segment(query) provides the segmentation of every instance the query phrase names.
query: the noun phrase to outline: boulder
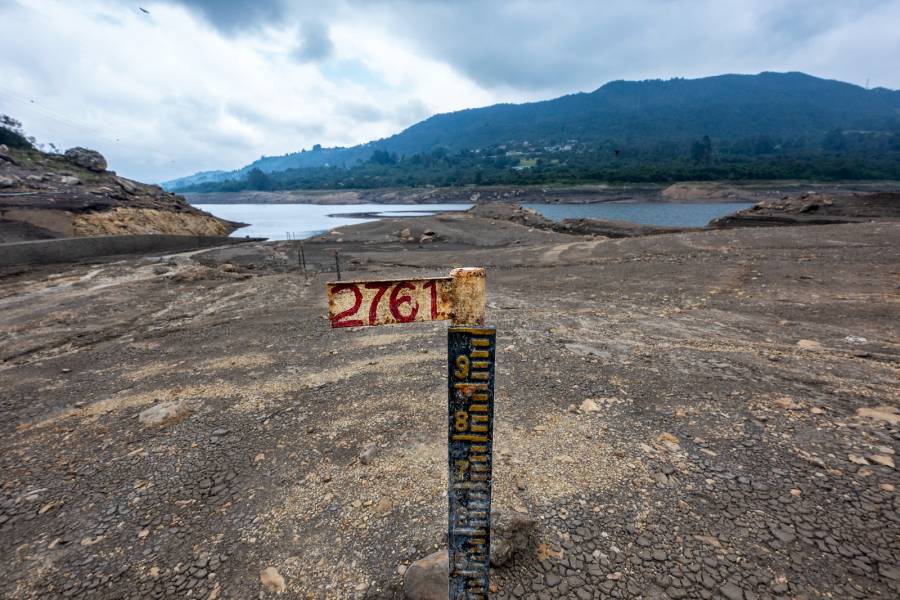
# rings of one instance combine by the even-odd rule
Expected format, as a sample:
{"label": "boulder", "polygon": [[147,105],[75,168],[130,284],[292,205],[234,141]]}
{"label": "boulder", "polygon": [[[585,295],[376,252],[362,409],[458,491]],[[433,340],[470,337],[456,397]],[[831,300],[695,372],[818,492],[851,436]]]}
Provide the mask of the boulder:
{"label": "boulder", "polygon": [[97,172],[101,172],[105,171],[107,167],[107,163],[105,159],[99,152],[81,147],[76,147],[66,150],[63,157],[70,162],[76,165],[89,170]]}
{"label": "boulder", "polygon": [[18,182],[17,178],[10,176],[0,176],[0,188],[11,187],[15,186]]}
{"label": "boulder", "polygon": [[403,590],[406,600],[447,600],[449,587],[449,562],[447,550],[441,550],[414,562],[405,570]]}

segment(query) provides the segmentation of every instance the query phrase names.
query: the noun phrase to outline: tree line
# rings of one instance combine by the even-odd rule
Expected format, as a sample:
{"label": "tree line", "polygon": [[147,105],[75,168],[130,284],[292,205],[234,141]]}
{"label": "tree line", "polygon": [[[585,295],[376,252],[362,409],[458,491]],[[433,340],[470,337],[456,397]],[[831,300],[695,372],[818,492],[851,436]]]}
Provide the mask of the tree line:
{"label": "tree line", "polygon": [[688,180],[767,180],[790,179],[828,180],[900,179],[900,132],[856,132],[834,130],[815,142],[802,138],[778,138],[759,136],[715,142],[708,136],[686,142],[663,142],[631,144],[610,140],[597,144],[577,144],[561,152],[557,147],[535,148],[527,144],[502,144],[481,149],[451,152],[444,148],[403,156],[383,149],[375,149],[369,159],[348,167],[334,166],[292,169],[268,173],[254,167],[242,179],[196,184],[178,190],[186,192],[311,189],[355,189],[434,186],[611,183],[663,183]]}

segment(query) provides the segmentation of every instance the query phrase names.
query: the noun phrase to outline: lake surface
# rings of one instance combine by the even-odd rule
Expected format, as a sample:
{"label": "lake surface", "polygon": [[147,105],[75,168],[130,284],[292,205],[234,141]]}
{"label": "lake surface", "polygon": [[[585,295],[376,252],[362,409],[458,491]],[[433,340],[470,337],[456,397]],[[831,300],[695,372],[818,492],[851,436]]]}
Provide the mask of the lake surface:
{"label": "lake surface", "polygon": [[[442,212],[467,210],[472,204],[400,204],[396,205],[374,204],[337,205],[288,204],[198,204],[197,207],[228,220],[250,224],[232,233],[234,237],[263,237],[275,240],[285,240],[288,232],[298,239],[310,237],[340,226],[375,220],[379,217],[426,216]],[[711,220],[751,206],[751,203],[633,203],[611,202],[594,204],[522,204],[554,220],[570,218],[589,218],[627,221],[643,224],[666,226],[704,226]],[[368,218],[341,216],[341,214],[372,213]]]}
{"label": "lake surface", "polygon": [[604,220],[616,220],[648,225],[683,227],[698,227],[707,225],[709,221],[752,206],[752,203],[735,202],[731,203],[639,203],[610,202],[593,204],[523,204],[523,206],[534,209],[546,217],[557,221],[569,218],[590,218]]}
{"label": "lake surface", "polygon": [[[400,204],[396,205],[374,204],[333,205],[291,204],[196,204],[197,207],[221,218],[249,224],[249,227],[241,228],[232,233],[232,237],[264,237],[274,240],[285,240],[288,232],[298,239],[306,238],[325,232],[336,227],[376,220],[379,217],[426,216],[442,212],[467,210],[472,204]],[[353,213],[373,213],[373,218],[342,217],[338,215]]]}

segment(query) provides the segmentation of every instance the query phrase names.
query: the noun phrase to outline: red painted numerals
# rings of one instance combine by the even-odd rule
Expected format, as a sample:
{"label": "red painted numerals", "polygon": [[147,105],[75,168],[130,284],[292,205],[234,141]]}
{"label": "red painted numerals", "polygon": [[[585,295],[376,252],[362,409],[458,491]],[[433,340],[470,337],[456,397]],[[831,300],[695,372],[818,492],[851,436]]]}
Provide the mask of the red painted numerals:
{"label": "red painted numerals", "polygon": [[[344,293],[353,294],[353,304],[345,310],[332,316],[332,327],[350,327],[391,322],[404,323],[414,322],[419,314],[420,306],[416,299],[417,285],[420,282],[408,281],[398,282],[378,282],[337,284],[330,290],[333,296]],[[436,321],[438,314],[438,282],[432,280],[423,282],[421,290],[429,292],[430,308],[430,318]],[[368,297],[368,312],[359,314],[367,297]],[[382,302],[387,295],[387,312],[382,307]],[[364,293],[362,290],[371,290],[375,293]],[[365,321],[361,318],[364,314],[367,317]]]}

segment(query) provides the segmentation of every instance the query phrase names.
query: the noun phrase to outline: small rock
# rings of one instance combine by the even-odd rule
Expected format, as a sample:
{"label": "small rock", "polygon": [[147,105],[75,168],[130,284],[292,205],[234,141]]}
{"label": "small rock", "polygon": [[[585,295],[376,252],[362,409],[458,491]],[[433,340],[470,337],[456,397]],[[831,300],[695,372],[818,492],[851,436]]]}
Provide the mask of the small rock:
{"label": "small rock", "polygon": [[183,399],[176,401],[164,402],[146,409],[139,414],[139,422],[146,427],[160,426],[183,417],[200,408],[202,401],[197,399]]}
{"label": "small rock", "polygon": [[879,563],[879,574],[883,577],[896,581],[900,581],[900,568],[884,563]]}
{"label": "small rock", "polygon": [[743,600],[744,596],[743,591],[737,586],[730,582],[728,582],[721,586],[719,591],[721,592],[723,596],[729,600]]}
{"label": "small rock", "polygon": [[774,401],[777,405],[785,409],[790,410],[795,410],[801,408],[801,405],[797,404],[791,397],[787,396],[782,396]]}
{"label": "small rock", "polygon": [[359,454],[359,459],[362,465],[368,465],[372,463],[377,453],[377,447],[373,444],[365,446]]}
{"label": "small rock", "polygon": [[848,460],[852,463],[860,465],[869,465],[870,463],[863,457],[862,457],[852,453],[848,455]]}
{"label": "small rock", "polygon": [[62,176],[60,179],[61,184],[69,186],[77,185],[81,184],[81,180],[79,178],[72,176]]}
{"label": "small rock", "polygon": [[817,350],[822,348],[821,344],[817,341],[805,339],[800,339],[796,344],[797,348],[808,350]]}
{"label": "small rock", "polygon": [[657,440],[661,442],[667,442],[675,444],[679,444],[679,441],[677,437],[667,432],[663,432],[657,436]]}
{"label": "small rock", "polygon": [[161,275],[166,273],[170,270],[167,266],[163,265],[154,265],[152,269],[152,272],[157,275]]}
{"label": "small rock", "polygon": [[376,515],[383,517],[388,515],[392,511],[393,507],[392,501],[388,498],[383,496],[379,500],[374,507],[373,510]]}
{"label": "small rock", "polygon": [[592,399],[588,398],[581,402],[579,409],[583,412],[598,412],[600,409],[596,402]]}
{"label": "small rock", "polygon": [[878,464],[889,467],[895,468],[894,460],[890,456],[886,455],[869,455],[869,460]]}
{"label": "small rock", "polygon": [[260,572],[260,580],[262,585],[265,590],[275,593],[281,593],[285,591],[286,587],[284,578],[283,578],[275,567],[267,567]]}
{"label": "small rock", "polygon": [[447,550],[441,550],[412,563],[405,572],[403,589],[406,600],[447,600],[448,596],[449,576],[449,560]]}
{"label": "small rock", "polygon": [[879,407],[865,408],[861,408],[857,410],[857,416],[869,418],[879,421],[884,421],[892,425],[896,425],[900,424],[900,411],[896,408],[892,406],[877,406]]}
{"label": "small rock", "polygon": [[9,176],[0,176],[0,188],[11,187],[16,185],[18,181],[16,178]]}

